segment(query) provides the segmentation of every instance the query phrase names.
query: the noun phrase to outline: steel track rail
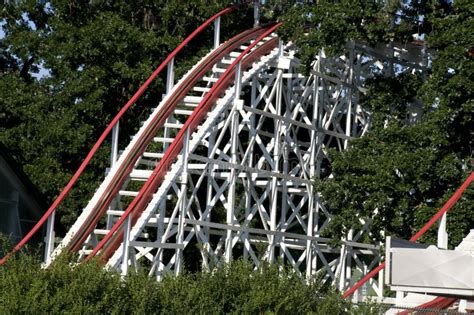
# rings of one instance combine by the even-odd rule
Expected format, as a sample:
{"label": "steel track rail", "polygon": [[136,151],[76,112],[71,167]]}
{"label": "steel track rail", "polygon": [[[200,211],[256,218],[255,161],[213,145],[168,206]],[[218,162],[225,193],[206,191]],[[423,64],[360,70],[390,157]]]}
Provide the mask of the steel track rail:
{"label": "steel track rail", "polygon": [[42,227],[53,214],[57,208],[67,196],[104,141],[123,116],[134,103],[141,97],[148,87],[154,80],[189,42],[210,25],[217,19],[232,12],[243,5],[234,5],[236,6],[229,7],[217,13],[203,23],[192,33],[177,47],[173,51],[155,70],[145,82],[121,109],[114,118],[101,135],[68,183],[45,213],[35,225],[19,243],[8,253],[0,260],[0,266],[6,263],[9,258],[24,247],[29,241]]}
{"label": "steel track rail", "polygon": [[234,49],[243,44],[256,37],[265,30],[262,28],[256,28],[241,33],[226,42],[213,52],[189,75],[190,79],[184,82],[177,87],[169,98],[165,100],[165,104],[162,111],[155,117],[150,126],[140,138],[116,173],[109,186],[105,189],[104,194],[100,197],[98,205],[94,208],[90,215],[81,226],[73,237],[66,249],[72,252],[78,251],[89,235],[94,229],[100,219],[105,213],[110,203],[116,196],[118,192],[133,168],[135,163],[144,152],[155,136],[158,131],[164,124],[169,115],[172,114],[178,104],[202,76],[214,66],[217,62]]}
{"label": "steel track rail", "polygon": [[242,67],[247,68],[259,57],[276,46],[276,40],[270,41],[248,54],[256,45],[280,26],[280,23],[266,29],[251,45],[247,47],[227,69],[221,77],[206,95],[188,119],[158,164],[148,180],[142,188],[137,196],[128,207],[122,216],[88,256],[87,260],[95,256],[102,248],[101,258],[104,262],[109,259],[113,253],[120,245],[122,238],[122,234],[117,232],[123,225],[126,219],[131,215],[133,225],[152,198],[153,194],[163,180],[166,173],[174,160],[175,160],[183,146],[183,142],[186,132],[193,133],[209,111],[214,102],[223,94],[225,90],[230,84],[237,64],[242,62]]}

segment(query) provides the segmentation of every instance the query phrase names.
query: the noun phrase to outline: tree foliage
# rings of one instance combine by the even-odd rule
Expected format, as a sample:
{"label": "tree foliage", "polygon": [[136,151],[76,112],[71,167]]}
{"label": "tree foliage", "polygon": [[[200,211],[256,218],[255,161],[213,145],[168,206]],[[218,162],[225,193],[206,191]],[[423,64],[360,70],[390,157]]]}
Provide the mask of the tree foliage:
{"label": "tree foliage", "polygon": [[211,273],[183,274],[179,276],[167,276],[160,283],[141,272],[133,272],[123,280],[117,273],[106,270],[95,261],[78,265],[71,265],[67,257],[61,257],[49,269],[42,269],[38,261],[32,255],[21,255],[0,268],[0,314],[23,313],[40,313],[57,314],[61,313],[90,314],[218,314],[226,313],[239,314],[287,313],[296,314],[344,314],[348,313],[375,314],[376,310],[367,306],[357,309],[328,288],[315,281],[308,284],[289,269],[279,270],[277,266],[263,265],[256,270],[247,261],[239,261],[216,269]]}
{"label": "tree foliage", "polygon": [[[0,41],[0,139],[28,175],[50,202],[57,196],[112,118],[167,55],[200,24],[221,9],[229,5],[231,1],[208,1],[204,0],[184,1],[71,1],[67,0],[37,1],[3,1],[0,8],[0,24],[6,36]],[[108,160],[109,144],[105,144],[83,176],[61,210],[60,220],[67,225],[72,222],[104,173]],[[156,105],[164,92],[163,87],[164,74],[151,85],[147,92],[129,112],[120,126],[123,145],[149,113],[148,109]],[[207,47],[201,43],[211,43],[212,28],[209,29],[188,45],[176,60],[177,77],[191,66]],[[252,25],[243,16],[244,12],[238,12],[222,21],[222,37],[228,36]]]}
{"label": "tree foliage", "polygon": [[[471,1],[390,1],[386,2],[358,1],[329,1],[321,0],[316,3],[293,4],[280,18],[286,23],[282,35],[294,40],[301,49],[301,57],[307,65],[323,46],[327,54],[341,54],[348,40],[360,40],[371,44],[395,42],[403,43],[413,40],[412,34],[416,33],[424,39],[434,58],[426,79],[410,73],[396,73],[394,77],[376,77],[367,82],[368,93],[361,98],[361,105],[372,114],[371,128],[368,135],[352,142],[349,150],[342,152],[331,151],[331,166],[334,177],[318,181],[318,189],[326,205],[336,215],[327,234],[341,238],[348,229],[359,225],[354,216],[373,220],[371,227],[371,238],[380,239],[389,234],[407,239],[431,217],[470,173],[473,167],[472,159],[473,73],[474,27],[472,17],[474,6]],[[451,245],[457,245],[474,225],[471,188],[448,215],[448,229]],[[409,121],[410,111],[407,105],[421,101],[424,105],[424,115],[415,123]],[[434,234],[432,230],[424,241],[434,242]]]}

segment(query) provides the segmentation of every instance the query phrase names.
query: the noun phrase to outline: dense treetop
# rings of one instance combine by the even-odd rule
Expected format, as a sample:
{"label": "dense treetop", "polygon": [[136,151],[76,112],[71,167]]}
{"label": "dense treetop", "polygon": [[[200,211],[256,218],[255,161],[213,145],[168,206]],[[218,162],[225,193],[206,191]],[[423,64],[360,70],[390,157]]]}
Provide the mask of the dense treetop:
{"label": "dense treetop", "polygon": [[[358,40],[372,45],[393,42],[403,44],[415,40],[414,35],[423,39],[426,46],[431,51],[433,60],[426,78],[407,72],[395,73],[394,77],[375,77],[367,83],[368,92],[361,99],[361,105],[372,113],[371,129],[368,135],[351,143],[350,149],[344,152],[331,152],[331,163],[334,179],[318,180],[318,189],[326,205],[336,214],[329,235],[340,236],[354,225],[354,214],[363,218],[373,217],[372,237],[383,239],[383,235],[394,235],[407,239],[428,220],[472,171],[473,159],[474,67],[474,2],[465,0],[451,1],[352,1],[348,0],[334,1],[320,0],[293,4],[274,1],[269,14],[280,11],[281,18],[285,23],[281,35],[296,42],[301,50],[301,57],[308,68],[316,53],[324,47],[326,53],[334,55],[343,53],[345,45],[349,40]],[[457,245],[474,225],[473,189],[471,187],[448,215],[448,230],[451,246]],[[423,117],[416,123],[409,123],[408,103],[423,102]],[[424,241],[434,242],[434,228]]]}
{"label": "dense treetop", "polygon": [[[152,72],[180,42],[213,14],[228,5],[228,1],[135,1],[131,2],[115,1],[14,1],[2,3],[0,20],[5,36],[0,43],[0,140],[11,152],[50,203],[67,182],[95,141],[118,111]],[[110,148],[105,145],[70,196],[62,210],[61,219],[66,225],[70,224],[94,187],[98,176],[104,173]],[[148,91],[130,111],[121,127],[122,140],[126,142],[128,137],[149,112],[149,108],[157,104],[163,93],[163,75],[151,85]],[[212,27],[194,41],[177,57],[177,78],[186,69],[190,67],[205,47],[202,43],[211,43]],[[245,12],[235,12],[233,19],[223,18],[223,37],[253,25],[241,17]]]}
{"label": "dense treetop", "polygon": [[32,256],[25,255],[8,262],[6,266],[0,266],[0,314],[32,313],[62,314],[66,313],[81,314],[330,314],[378,314],[378,308],[372,305],[360,305],[356,307],[325,285],[318,281],[307,282],[288,269],[280,270],[278,266],[263,264],[255,271],[253,264],[243,261],[236,261],[231,266],[227,265],[216,269],[211,273],[182,274],[178,276],[168,275],[159,283],[144,272],[131,272],[125,279],[115,272],[109,272],[100,264],[94,261],[72,267],[67,257],[61,257],[48,269],[41,268],[39,262]]}

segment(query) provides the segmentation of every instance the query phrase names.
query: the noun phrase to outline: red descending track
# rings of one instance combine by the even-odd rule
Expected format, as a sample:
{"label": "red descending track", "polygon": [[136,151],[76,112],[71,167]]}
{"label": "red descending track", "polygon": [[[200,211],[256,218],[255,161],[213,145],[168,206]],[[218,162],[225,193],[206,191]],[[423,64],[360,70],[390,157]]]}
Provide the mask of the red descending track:
{"label": "red descending track", "polygon": [[194,132],[211,108],[214,103],[225,91],[232,81],[236,66],[240,63],[242,69],[248,68],[255,60],[276,47],[277,43],[276,39],[271,40],[251,52],[251,51],[261,40],[269,35],[277,29],[281,24],[277,24],[267,28],[252,44],[247,47],[225,72],[200,103],[193,113],[188,119],[158,164],[150,177],[140,191],[138,195],[129,206],[125,212],[108,233],[94,249],[87,259],[89,259],[94,256],[103,248],[101,256],[102,260],[108,260],[119,246],[122,240],[122,234],[117,232],[122,228],[125,221],[131,214],[132,217],[132,225],[136,223],[140,215],[151,200],[153,195],[163,180],[172,163],[181,151],[186,131]]}
{"label": "red descending track", "polygon": [[[234,37],[215,50],[202,62],[192,72],[189,79],[179,85],[166,101],[159,114],[155,116],[149,128],[141,136],[129,154],[120,167],[89,217],[85,220],[67,247],[70,252],[77,252],[85,242],[87,237],[91,234],[102,216],[105,214],[110,204],[115,197],[132,170],[136,162],[145,151],[148,146],[156,135],[159,129],[163,127],[167,118],[171,115],[178,104],[186,95],[200,78],[207,72],[220,60],[231,51],[261,34],[267,29],[263,28],[256,28],[244,32]],[[145,205],[140,202],[139,207]],[[168,150],[173,149],[171,146]]]}
{"label": "red descending track", "polygon": [[[4,264],[11,256],[22,248],[41,228],[53,214],[57,208],[67,196],[93,157],[112,130],[127,111],[142,95],[151,83],[167,66],[188,43],[217,19],[237,9],[241,5],[237,5],[224,9],[210,18],[201,25],[180,44],[159,66],[118,113],[104,131],[92,148],[80,166],[66,186],[43,216],[21,241],[15,246],[13,250],[0,260],[0,265]],[[108,187],[107,192],[101,199],[101,203],[88,219],[90,226],[84,226],[80,235],[75,235],[69,250],[77,251],[82,243],[93,228],[94,222],[97,222],[103,212],[107,207],[118,189],[126,176],[128,168],[125,165],[122,171],[122,175],[118,175],[113,181],[114,183],[113,187]],[[257,36],[263,29],[241,33],[222,46],[232,45],[232,47]],[[213,53],[214,58],[220,56],[223,48]],[[161,119],[157,125],[160,125]]]}
{"label": "red descending track", "polygon": [[[415,242],[422,236],[448,211],[449,211],[460,198],[466,189],[467,189],[474,179],[474,172],[471,172],[470,176],[466,179],[460,187],[453,195],[437,213],[414,235],[410,239],[411,242]],[[344,299],[350,296],[365,283],[377,275],[381,270],[385,268],[385,261],[378,266],[366,275],[353,286],[343,294]],[[434,299],[434,300],[418,306],[420,308],[444,308],[448,307],[454,303],[458,299],[439,297]]]}

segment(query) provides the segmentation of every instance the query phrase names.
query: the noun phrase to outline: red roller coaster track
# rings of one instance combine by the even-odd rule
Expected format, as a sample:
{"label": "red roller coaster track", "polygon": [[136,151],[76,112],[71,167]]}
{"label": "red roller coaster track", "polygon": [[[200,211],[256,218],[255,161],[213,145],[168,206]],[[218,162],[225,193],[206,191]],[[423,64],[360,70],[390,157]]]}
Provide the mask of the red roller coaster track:
{"label": "red roller coaster track", "polygon": [[41,228],[47,221],[67,196],[81,175],[107,137],[123,116],[129,109],[143,94],[154,79],[158,76],[186,45],[218,18],[230,13],[240,7],[242,5],[237,5],[225,9],[212,16],[201,25],[192,33],[177,47],[173,51],[156,69],[145,82],[122,108],[103,132],[86,157],[65,187],[50,207],[36,224],[18,244],[6,255],[0,260],[0,265],[2,265],[14,254],[23,248],[29,241]]}
{"label": "red roller coaster track", "polygon": [[[83,224],[79,230],[79,233],[75,235],[69,246],[69,250],[73,252],[78,251],[85,240],[97,224],[101,217],[106,211],[108,206],[117,193],[139,157],[145,151],[147,146],[156,134],[159,128],[163,126],[166,120],[173,111],[179,102],[186,94],[196,82],[201,77],[221,58],[235,48],[265,31],[263,28],[257,28],[246,31],[232,38],[210,54],[200,66],[193,70],[190,79],[180,85],[178,89],[167,99],[166,104],[163,109],[154,119],[150,128],[142,135],[140,139],[132,149],[133,154],[121,165],[120,169],[100,199],[100,202],[91,215]],[[145,206],[142,201],[138,207]],[[136,199],[142,198],[140,194]],[[172,145],[167,151],[172,150]]]}
{"label": "red roller coaster track", "polygon": [[[196,109],[180,131],[173,142],[167,150],[164,157],[160,161],[149,179],[140,191],[138,196],[132,202],[124,213],[108,233],[95,248],[88,258],[95,256],[123,225],[126,219],[133,213],[132,224],[138,219],[139,215],[150,201],[154,192],[160,184],[163,179],[173,160],[176,159],[182,148],[185,134],[188,130],[191,134],[197,127],[218,97],[223,93],[230,83],[233,74],[238,63],[242,62],[242,68],[250,66],[255,59],[276,46],[276,39],[268,42],[252,52],[249,56],[245,57],[261,40],[276,30],[282,24],[277,24],[264,31],[252,44],[247,47],[225,72],[222,76],[200,103]],[[104,256],[107,260],[118,247],[121,241],[121,235],[117,234],[110,248],[104,249]]]}

